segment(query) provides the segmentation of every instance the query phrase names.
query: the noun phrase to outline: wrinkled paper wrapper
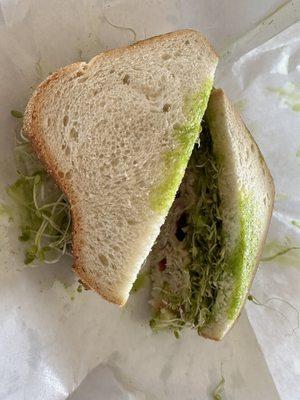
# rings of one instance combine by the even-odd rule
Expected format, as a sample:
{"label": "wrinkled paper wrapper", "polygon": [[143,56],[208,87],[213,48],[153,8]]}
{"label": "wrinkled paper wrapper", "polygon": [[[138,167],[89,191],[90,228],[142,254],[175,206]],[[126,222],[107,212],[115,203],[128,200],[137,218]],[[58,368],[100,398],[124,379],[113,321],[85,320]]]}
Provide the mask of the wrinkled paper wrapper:
{"label": "wrinkled paper wrapper", "polygon": [[[108,303],[90,291],[76,293],[77,281],[70,268],[71,260],[66,258],[57,265],[24,267],[22,246],[18,240],[17,218],[14,214],[12,222],[3,212],[0,216],[0,321],[0,398],[14,400],[94,399],[116,400],[187,399],[210,399],[223,374],[225,381],[222,399],[272,399],[299,400],[300,346],[297,312],[288,303],[299,309],[300,252],[296,249],[261,264],[251,291],[264,306],[248,303],[235,327],[222,342],[217,343],[198,337],[195,332],[187,331],[178,339],[166,331],[155,335],[149,327],[149,290],[147,286],[131,296],[126,307],[120,308]],[[188,26],[202,30],[220,50],[236,33],[232,27],[226,38],[212,16],[216,7],[204,7],[203,2],[156,1],[36,1],[0,0],[0,203],[7,204],[5,188],[16,179],[13,151],[15,130],[19,129],[18,122],[10,116],[10,109],[23,110],[34,87],[51,72],[74,61],[85,60],[106,49],[125,45],[139,39]],[[300,245],[300,24],[292,22],[263,42],[243,52],[254,36],[239,41],[224,54],[217,75],[216,86],[222,87],[239,110],[261,149],[274,177],[277,192],[274,212],[264,257],[269,257],[288,248]]]}

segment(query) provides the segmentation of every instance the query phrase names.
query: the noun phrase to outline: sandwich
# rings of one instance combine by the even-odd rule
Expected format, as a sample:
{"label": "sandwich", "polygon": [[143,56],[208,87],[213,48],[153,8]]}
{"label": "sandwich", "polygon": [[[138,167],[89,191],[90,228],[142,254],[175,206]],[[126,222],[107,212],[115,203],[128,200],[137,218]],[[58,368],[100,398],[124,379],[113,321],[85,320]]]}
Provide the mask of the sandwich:
{"label": "sandwich", "polygon": [[177,337],[185,326],[193,328],[202,336],[219,340],[227,333],[239,315],[250,288],[265,240],[271,216],[274,198],[274,186],[269,170],[255,142],[222,90],[211,90],[218,57],[201,33],[185,29],[140,42],[126,48],[108,51],[95,57],[88,63],[82,62],[70,65],[49,76],[34,92],[25,110],[21,139],[17,147],[19,178],[9,189],[9,193],[22,207],[20,240],[31,243],[27,249],[25,262],[30,263],[37,258],[50,263],[56,262],[61,254],[72,253],[74,270],[84,287],[94,290],[107,300],[120,305],[125,303],[141,266],[149,268],[152,283],[151,300],[153,315],[150,324],[154,330],[171,329]]}
{"label": "sandwich", "polygon": [[73,268],[84,285],[96,291],[108,301],[121,305],[125,303],[140,268],[151,249],[172,203],[183,176],[200,128],[200,123],[207,105],[218,57],[207,41],[200,33],[190,30],[182,30],[142,41],[128,47],[100,53],[89,62],[81,62],[70,65],[54,73],[38,86],[29,101],[24,114],[23,135],[30,140],[32,148],[69,202],[72,221],[72,238]]}
{"label": "sandwich", "polygon": [[274,187],[271,175],[259,149],[240,117],[221,89],[212,92],[202,125],[202,131],[200,135],[200,145],[196,144],[178,193],[154,247],[148,258],[152,282],[152,297],[150,302],[154,310],[151,326],[155,329],[169,328],[178,336],[180,330],[186,325],[196,329],[200,335],[212,339],[221,340],[239,316],[249,291],[262,252],[272,213],[274,198]]}

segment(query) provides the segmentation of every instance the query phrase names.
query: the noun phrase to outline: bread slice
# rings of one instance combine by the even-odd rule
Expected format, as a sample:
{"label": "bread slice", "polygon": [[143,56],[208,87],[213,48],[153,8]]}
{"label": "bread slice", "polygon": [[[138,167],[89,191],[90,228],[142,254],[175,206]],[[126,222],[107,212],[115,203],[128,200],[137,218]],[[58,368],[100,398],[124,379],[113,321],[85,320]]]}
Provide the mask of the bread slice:
{"label": "bread slice", "polygon": [[35,91],[27,106],[24,119],[24,133],[30,140],[35,151],[70,202],[72,215],[74,270],[85,284],[98,292],[109,301],[122,305],[126,302],[133,283],[158,234],[178,189],[199,130],[200,122],[206,108],[218,58],[204,37],[196,31],[183,30],[139,42],[129,47],[108,51],[100,54],[87,63],[81,62],[70,65],[49,76]]}
{"label": "bread slice", "polygon": [[213,141],[214,153],[220,165],[220,173],[218,178],[221,203],[222,223],[226,253],[227,274],[218,293],[212,316],[211,322],[201,331],[202,335],[212,339],[219,340],[227,333],[239,315],[246,299],[258,265],[264,245],[272,213],[275,193],[273,181],[270,172],[258,147],[242,120],[222,90],[214,90],[210,98],[206,115]]}
{"label": "bread slice", "polygon": [[205,117],[204,129],[200,136],[200,148],[196,145],[178,193],[154,247],[148,258],[152,281],[152,298],[150,302],[155,310],[151,324],[154,329],[171,328],[177,335],[184,325],[197,329],[199,334],[212,339],[219,340],[225,335],[239,315],[246,298],[256,270],[264,244],[272,212],[274,197],[274,188],[272,178],[264,160],[254,140],[222,90],[214,90],[211,95]]}

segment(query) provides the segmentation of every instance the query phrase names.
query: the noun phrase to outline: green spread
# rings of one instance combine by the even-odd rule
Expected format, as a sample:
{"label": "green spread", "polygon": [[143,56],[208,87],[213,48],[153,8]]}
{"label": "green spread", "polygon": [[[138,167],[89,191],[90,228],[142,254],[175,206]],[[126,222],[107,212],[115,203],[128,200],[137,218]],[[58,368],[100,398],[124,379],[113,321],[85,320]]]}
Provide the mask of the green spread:
{"label": "green spread", "polygon": [[235,319],[239,314],[241,308],[247,294],[247,289],[253,273],[253,265],[256,261],[256,256],[259,244],[256,226],[253,220],[253,216],[257,215],[255,203],[250,195],[240,193],[239,207],[240,221],[240,234],[238,242],[232,254],[228,258],[227,264],[228,266],[229,272],[233,277],[233,282],[234,288],[231,296],[231,300],[227,315],[229,319]]}
{"label": "green spread", "polygon": [[169,151],[162,155],[164,162],[164,179],[160,184],[153,188],[150,194],[150,205],[153,210],[161,214],[165,214],[170,208],[177,190],[184,175],[185,169],[192,152],[193,147],[199,133],[201,120],[204,114],[212,87],[212,80],[207,80],[200,91],[185,98],[184,112],[186,119],[185,124],[174,126],[174,134],[178,144],[173,151]]}

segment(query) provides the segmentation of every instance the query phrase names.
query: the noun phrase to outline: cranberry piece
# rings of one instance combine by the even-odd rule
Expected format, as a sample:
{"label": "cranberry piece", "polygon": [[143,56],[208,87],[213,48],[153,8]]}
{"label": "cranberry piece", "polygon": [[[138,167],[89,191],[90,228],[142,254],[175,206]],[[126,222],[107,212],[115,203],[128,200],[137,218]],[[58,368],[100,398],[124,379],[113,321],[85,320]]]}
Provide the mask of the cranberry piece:
{"label": "cranberry piece", "polygon": [[165,270],[166,268],[167,263],[167,259],[165,258],[163,258],[160,262],[159,260],[158,267],[159,271],[161,271],[161,272]]}

